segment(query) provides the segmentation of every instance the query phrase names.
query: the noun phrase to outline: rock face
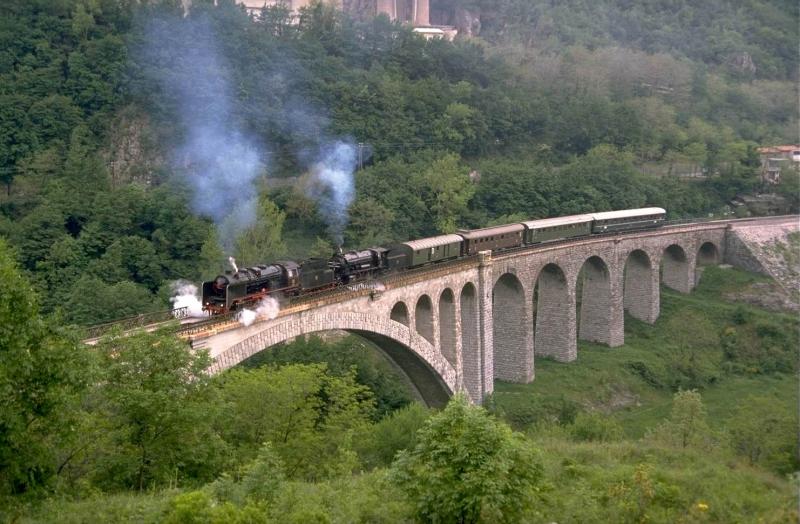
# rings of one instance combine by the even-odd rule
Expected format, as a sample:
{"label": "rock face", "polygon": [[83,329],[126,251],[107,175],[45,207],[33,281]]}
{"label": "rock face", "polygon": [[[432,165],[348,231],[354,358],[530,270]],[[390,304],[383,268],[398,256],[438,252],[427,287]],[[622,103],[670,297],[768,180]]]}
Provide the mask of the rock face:
{"label": "rock face", "polygon": [[147,185],[154,183],[154,174],[159,166],[163,165],[164,159],[157,146],[157,140],[146,115],[132,107],[127,107],[118,113],[112,125],[108,143],[104,149],[102,154],[107,164],[113,185],[118,186],[130,183],[136,183]]}
{"label": "rock face", "polygon": [[800,299],[798,284],[800,280],[800,223],[795,216],[782,221],[778,220],[769,226],[751,224],[747,222],[732,227],[731,233],[726,240],[726,252],[728,260],[734,261],[740,267],[772,277],[784,292],[786,300],[785,309],[797,310]]}
{"label": "rock face", "polygon": [[479,13],[459,7],[454,8],[454,25],[458,31],[458,34],[466,36],[477,36],[480,32],[481,26],[481,22]]}

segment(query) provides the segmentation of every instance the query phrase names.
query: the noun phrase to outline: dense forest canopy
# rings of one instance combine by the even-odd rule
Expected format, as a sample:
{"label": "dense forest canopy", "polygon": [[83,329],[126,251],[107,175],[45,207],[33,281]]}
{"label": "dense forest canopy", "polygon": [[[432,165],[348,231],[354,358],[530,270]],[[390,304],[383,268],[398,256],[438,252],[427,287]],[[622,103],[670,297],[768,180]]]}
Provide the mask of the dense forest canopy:
{"label": "dense forest canopy", "polygon": [[[483,26],[479,37],[429,42],[382,17],[360,21],[323,4],[314,4],[294,21],[283,8],[265,9],[256,22],[232,2],[195,2],[187,18],[178,2],[127,2],[115,0],[10,1],[3,2],[0,33],[0,176],[6,187],[0,199],[0,233],[8,238],[42,294],[45,312],[64,305],[69,320],[84,323],[165,307],[171,280],[204,278],[220,269],[227,253],[253,264],[286,255],[324,254],[343,240],[348,247],[382,243],[511,220],[653,204],[666,207],[674,218],[720,212],[731,196],[755,189],[758,145],[790,142],[796,138],[797,6],[787,2],[528,2],[500,1],[453,2],[454,7],[479,11]],[[338,160],[343,176],[333,185],[318,173],[338,143],[346,153]],[[704,172],[706,179],[687,181],[677,175]]]}

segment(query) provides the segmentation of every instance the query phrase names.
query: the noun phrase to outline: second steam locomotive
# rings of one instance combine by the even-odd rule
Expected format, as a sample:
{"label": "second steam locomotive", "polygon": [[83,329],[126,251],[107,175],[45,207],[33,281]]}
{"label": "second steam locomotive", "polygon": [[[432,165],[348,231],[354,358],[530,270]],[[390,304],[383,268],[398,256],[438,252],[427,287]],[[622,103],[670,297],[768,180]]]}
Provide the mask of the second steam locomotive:
{"label": "second steam locomotive", "polygon": [[234,311],[256,304],[268,296],[298,296],[317,292],[369,278],[385,272],[400,271],[474,255],[481,251],[496,251],[585,236],[622,232],[658,227],[664,223],[666,213],[663,208],[646,208],[578,215],[529,221],[474,230],[460,230],[456,233],[409,241],[391,246],[339,253],[328,259],[314,258],[298,262],[282,261],[227,271],[202,285],[202,304],[205,311],[213,315]]}

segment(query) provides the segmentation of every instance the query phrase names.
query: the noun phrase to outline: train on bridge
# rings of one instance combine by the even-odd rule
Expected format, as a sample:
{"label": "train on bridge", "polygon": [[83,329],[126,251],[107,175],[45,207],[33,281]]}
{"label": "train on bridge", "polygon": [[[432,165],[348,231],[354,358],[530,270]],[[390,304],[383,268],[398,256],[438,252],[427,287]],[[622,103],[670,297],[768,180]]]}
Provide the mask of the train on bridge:
{"label": "train on bridge", "polygon": [[573,238],[624,232],[659,227],[665,221],[666,211],[660,207],[645,208],[586,214],[527,221],[472,230],[460,230],[455,233],[409,241],[385,247],[375,247],[359,251],[339,252],[329,259],[314,258],[301,261],[280,261],[267,265],[237,268],[202,284],[202,308],[212,316],[238,310],[257,304],[268,296],[289,297],[316,293],[376,276],[388,272],[397,272],[475,255],[481,251],[501,251],[549,242],[555,242]]}

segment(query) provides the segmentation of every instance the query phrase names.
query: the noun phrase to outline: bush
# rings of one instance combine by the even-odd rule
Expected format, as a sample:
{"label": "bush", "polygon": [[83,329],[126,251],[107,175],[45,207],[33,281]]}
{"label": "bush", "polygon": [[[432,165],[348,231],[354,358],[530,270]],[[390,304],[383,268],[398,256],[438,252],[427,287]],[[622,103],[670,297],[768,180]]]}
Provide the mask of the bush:
{"label": "bush", "polygon": [[576,417],[573,423],[568,426],[568,430],[571,437],[576,440],[583,441],[607,442],[621,439],[623,435],[623,429],[616,421],[608,417],[598,413],[593,413],[581,412]]}

